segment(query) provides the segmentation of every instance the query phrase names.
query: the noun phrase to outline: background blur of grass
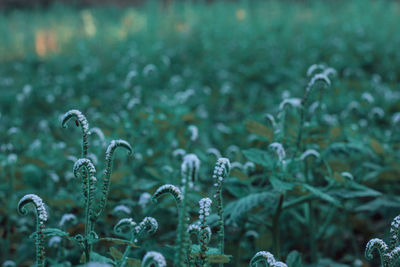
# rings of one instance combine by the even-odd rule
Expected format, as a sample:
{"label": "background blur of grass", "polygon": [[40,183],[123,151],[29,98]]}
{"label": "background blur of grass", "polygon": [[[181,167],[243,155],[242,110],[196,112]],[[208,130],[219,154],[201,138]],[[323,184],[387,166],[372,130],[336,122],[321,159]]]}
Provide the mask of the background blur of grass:
{"label": "background blur of grass", "polygon": [[[395,92],[399,90],[400,69],[400,2],[357,0],[351,1],[251,1],[200,3],[172,3],[165,5],[153,1],[141,6],[129,7],[108,6],[81,8],[57,5],[45,9],[1,10],[0,17],[0,158],[5,161],[9,153],[19,155],[16,170],[1,165],[0,176],[4,182],[15,172],[15,195],[8,191],[8,182],[0,183],[0,226],[20,221],[13,204],[26,192],[41,195],[51,208],[54,223],[67,211],[78,213],[73,196],[78,185],[70,182],[72,163],[66,160],[67,155],[79,155],[79,131],[62,131],[58,117],[70,108],[81,109],[87,116],[90,124],[102,128],[107,138],[122,138],[130,141],[139,157],[135,162],[116,157],[119,170],[113,178],[111,206],[127,199],[137,200],[141,192],[153,190],[156,185],[166,182],[162,167],[170,164],[176,171],[169,182],[179,182],[179,162],[171,156],[173,150],[179,147],[198,154],[203,163],[202,176],[207,177],[215,160],[207,157],[206,148],[215,147],[224,152],[232,144],[241,149],[265,146],[266,141],[255,138],[244,122],[252,120],[265,124],[264,113],[275,113],[283,96],[301,97],[307,82],[305,75],[307,67],[315,63],[324,62],[339,71],[333,87],[324,97],[327,114],[340,114],[352,100],[360,101],[362,93],[370,92],[376,97],[373,105],[382,107],[387,117],[362,128],[359,124],[372,107],[365,103],[363,112],[338,123],[339,131],[334,140],[360,140],[367,147],[372,137],[385,152],[371,160],[357,154],[335,162],[338,171],[350,171],[371,187],[393,197],[399,194],[398,134],[391,124],[391,115],[400,110],[400,100],[383,94],[386,87]],[[356,259],[364,259],[362,255],[366,241],[373,236],[382,236],[393,217],[399,213],[400,207],[395,200],[347,217],[338,216],[318,248],[322,256],[349,265]],[[20,266],[29,265],[33,250],[18,222],[9,232],[0,230],[6,249],[0,250],[0,259],[19,259]],[[235,256],[237,266],[245,266],[252,253],[271,246],[271,234],[262,229],[253,252],[243,238],[243,233],[234,228],[227,239],[227,253]],[[283,224],[282,245],[283,255],[294,248],[307,255],[308,247],[301,242],[305,233],[286,219]],[[251,184],[251,177],[242,174],[243,183],[227,195],[227,202],[236,198],[245,183]],[[192,124],[199,128],[199,141],[190,144],[187,126]],[[373,176],[362,160],[368,160],[386,172]],[[100,162],[104,151],[99,147],[93,146]],[[245,162],[245,157],[239,153],[231,161]],[[59,176],[59,181],[51,181],[48,176],[54,172]],[[172,222],[165,222],[170,233],[174,228]],[[161,239],[166,244],[172,235],[164,235]],[[116,221],[106,217],[109,226]],[[262,172],[258,166],[256,174]]]}

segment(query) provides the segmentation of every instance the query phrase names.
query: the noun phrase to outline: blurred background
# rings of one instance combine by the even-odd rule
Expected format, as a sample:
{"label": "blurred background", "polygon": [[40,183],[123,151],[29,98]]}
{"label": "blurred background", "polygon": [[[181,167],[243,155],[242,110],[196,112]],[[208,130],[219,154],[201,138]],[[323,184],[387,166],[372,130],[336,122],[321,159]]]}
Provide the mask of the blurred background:
{"label": "blurred background", "polygon": [[[91,158],[101,173],[104,162],[104,150],[111,139],[126,139],[134,148],[134,158],[117,152],[108,209],[97,230],[99,235],[113,235],[112,227],[122,215],[111,211],[120,204],[129,207],[134,217],[155,216],[161,226],[159,234],[131,254],[140,260],[147,249],[161,251],[172,264],[175,221],[166,219],[176,217],[176,211],[168,200],[157,209],[139,206],[140,195],[153,192],[163,183],[180,184],[180,160],[178,148],[197,155],[202,161],[198,191],[192,197],[191,217],[195,221],[199,197],[213,195],[211,175],[218,153],[236,163],[224,190],[227,206],[226,251],[234,260],[225,266],[246,266],[256,251],[263,250],[274,252],[279,259],[292,261],[294,266],[379,266],[379,257],[367,262],[364,256],[365,245],[373,236],[388,240],[391,220],[400,213],[399,115],[400,107],[400,2],[371,0],[303,1],[275,0],[201,1],[101,0],[49,1],[0,0],[0,263],[11,259],[18,266],[31,266],[34,262],[34,241],[28,238],[34,228],[33,218],[16,214],[16,203],[25,193],[39,194],[48,206],[50,214],[49,227],[56,227],[63,214],[72,213],[82,222],[80,186],[72,174],[73,161],[80,155],[80,131],[72,122],[66,130],[60,127],[60,117],[70,109],[79,109],[86,115],[91,126],[99,128],[101,134],[91,134]],[[295,154],[299,120],[298,106],[310,79],[307,75],[307,68],[315,63],[334,68],[337,73],[328,89],[318,90],[310,96],[310,106],[307,110],[303,149],[317,149],[322,159],[309,162],[307,167],[294,165],[283,170],[268,146],[274,142],[282,143],[288,158]],[[52,266],[79,265],[80,250],[68,242],[66,251],[49,245],[47,252]],[[271,228],[279,195],[285,195],[284,209],[280,215],[280,237],[276,237],[276,228]],[[294,204],[303,194],[314,194],[318,198],[311,207]],[[312,184],[319,190],[303,189],[302,184],[308,175],[314,176]],[[283,131],[277,130],[265,114],[271,114],[278,123],[283,118]],[[294,98],[294,107],[281,116],[286,100]],[[65,229],[74,234],[83,232],[83,223]],[[109,256],[110,244],[97,247],[98,252]],[[270,191],[271,198],[245,198]]]}

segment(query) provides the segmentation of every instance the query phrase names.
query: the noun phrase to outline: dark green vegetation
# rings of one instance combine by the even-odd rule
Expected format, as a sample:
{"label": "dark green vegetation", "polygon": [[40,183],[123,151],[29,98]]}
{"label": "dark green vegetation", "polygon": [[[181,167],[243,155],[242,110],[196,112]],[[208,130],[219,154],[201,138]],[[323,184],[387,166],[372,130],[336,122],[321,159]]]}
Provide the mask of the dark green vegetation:
{"label": "dark green vegetation", "polygon": [[[153,5],[136,8],[98,8],[79,10],[57,7],[44,11],[4,11],[0,18],[0,261],[13,260],[21,267],[35,263],[35,242],[28,237],[35,231],[34,215],[22,216],[17,213],[17,204],[21,197],[30,193],[41,196],[49,213],[46,227],[57,228],[63,215],[73,213],[78,220],[59,227],[73,235],[85,233],[85,212],[80,180],[73,177],[74,160],[81,157],[81,132],[71,120],[66,130],[61,128],[61,117],[69,109],[79,109],[86,115],[91,128],[98,127],[104,134],[104,139],[95,133],[89,136],[89,157],[97,168],[98,194],[101,190],[105,151],[111,140],[120,138],[132,144],[133,155],[127,157],[125,151],[115,153],[107,205],[95,228],[97,235],[117,237],[112,228],[121,218],[131,217],[138,223],[148,215],[158,220],[159,229],[155,234],[141,240],[140,247],[130,249],[128,257],[141,259],[148,250],[160,251],[172,267],[179,219],[176,206],[171,197],[162,198],[157,204],[138,202],[143,192],[153,194],[159,186],[168,183],[180,186],[182,157],[177,148],[197,155],[201,163],[193,192],[188,193],[186,204],[191,223],[198,219],[199,200],[206,196],[213,199],[210,220],[212,235],[209,247],[220,248],[213,168],[217,160],[215,148],[231,162],[230,176],[224,180],[222,191],[224,207],[224,252],[233,258],[227,266],[247,266],[256,251],[266,250],[290,266],[378,266],[379,256],[367,262],[363,253],[368,240],[375,237],[387,240],[391,220],[400,213],[399,158],[400,87],[400,36],[398,32],[400,5],[392,1],[357,1],[301,2],[242,2],[236,3]],[[74,265],[79,264],[83,250],[69,239],[50,247],[46,238],[46,255],[50,264],[69,261]],[[330,76],[331,86],[318,80],[303,103],[308,82],[307,67],[321,62],[335,69],[338,74]],[[109,258],[125,251],[126,245],[105,241],[94,244],[94,251]],[[280,161],[276,151],[282,144],[285,152]],[[120,205],[128,207],[132,213],[126,214]],[[293,100],[281,105],[286,98]]]}

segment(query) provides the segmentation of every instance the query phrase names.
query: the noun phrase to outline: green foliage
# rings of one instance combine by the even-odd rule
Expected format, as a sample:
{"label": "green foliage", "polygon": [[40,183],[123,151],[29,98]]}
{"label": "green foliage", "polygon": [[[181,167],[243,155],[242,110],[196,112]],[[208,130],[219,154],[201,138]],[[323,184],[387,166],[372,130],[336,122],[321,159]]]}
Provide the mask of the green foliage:
{"label": "green foliage", "polygon": [[[62,6],[52,6],[45,10],[7,10],[0,13],[0,109],[0,261],[18,266],[30,266],[45,253],[47,264],[53,266],[76,266],[90,260],[117,265],[140,266],[147,252],[160,252],[170,266],[177,260],[182,267],[201,258],[203,263],[230,266],[247,266],[257,251],[271,251],[275,257],[290,266],[357,266],[369,264],[364,256],[365,245],[374,235],[386,240],[388,220],[399,214],[399,116],[400,37],[397,33],[400,4],[395,1],[351,0],[346,1],[259,1],[171,3],[163,5],[155,1],[136,7],[94,7],[79,9]],[[17,215],[16,204],[21,197],[33,193],[41,197],[49,216],[46,227],[40,230],[30,217]],[[137,223],[150,216],[157,220],[160,229],[153,235],[144,234],[135,242],[135,231],[113,233],[113,226],[126,217]],[[212,211],[198,233],[212,233],[206,249],[201,248],[201,234],[188,236],[188,227],[198,225],[199,199],[213,197]],[[213,165],[222,157],[229,158],[232,166],[220,185],[214,186]],[[191,153],[196,154],[202,167],[188,166],[180,170],[184,157]],[[119,140],[111,141],[117,136],[134,144],[134,155],[128,158],[122,150],[131,151],[132,147]],[[74,171],[72,167],[81,157],[87,162]],[[373,257],[370,264],[379,265],[379,257]],[[94,174],[89,162],[98,169]],[[83,113],[90,119],[91,129]]]}

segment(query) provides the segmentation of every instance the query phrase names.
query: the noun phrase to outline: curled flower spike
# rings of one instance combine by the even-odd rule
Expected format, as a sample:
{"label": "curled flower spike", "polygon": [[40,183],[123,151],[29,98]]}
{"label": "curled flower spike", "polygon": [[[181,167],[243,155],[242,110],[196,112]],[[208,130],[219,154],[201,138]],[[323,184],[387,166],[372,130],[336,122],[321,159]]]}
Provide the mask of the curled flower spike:
{"label": "curled flower spike", "polygon": [[321,71],[325,70],[326,66],[325,64],[314,64],[310,66],[307,71],[307,76],[310,77],[313,73],[317,71]]}
{"label": "curled flower spike", "polygon": [[390,231],[390,239],[389,249],[394,249],[400,242],[400,214],[393,219],[393,220],[391,224]]}
{"label": "curled flower spike", "polygon": [[321,81],[327,85],[328,86],[332,85],[331,84],[331,82],[327,75],[322,73],[323,74],[319,73],[319,74],[314,75],[310,81],[307,86],[306,91],[309,92],[313,86],[314,86],[317,81]]}
{"label": "curled flower spike", "polygon": [[180,148],[176,149],[172,152],[173,157],[179,157],[177,156],[181,157],[185,156],[186,152],[184,149]]}
{"label": "curled flower spike", "polygon": [[[199,241],[202,237],[202,230],[200,224],[195,223],[197,224],[192,224],[188,227],[187,231],[189,234],[190,235],[195,235],[198,239]],[[205,242],[208,244],[210,242],[212,233],[210,227],[208,226],[207,225],[205,229],[204,227],[206,237],[205,240]]]}
{"label": "curled flower spike", "polygon": [[121,234],[123,233],[122,228],[128,227],[132,232],[134,230],[137,225],[137,223],[132,220],[134,219],[130,218],[122,218],[114,227],[114,232],[117,234]]}
{"label": "curled flower spike", "polygon": [[361,99],[369,103],[370,104],[372,104],[375,100],[373,96],[369,92],[365,92],[361,95]]}
{"label": "curled flower spike", "polygon": [[37,223],[36,226],[36,263],[38,267],[43,267],[45,263],[45,259],[44,240],[43,230],[45,227],[44,223],[47,221],[48,217],[44,204],[41,198],[34,194],[29,194],[21,198],[18,204],[18,211],[22,214],[26,216],[27,212],[24,206],[31,202],[35,206],[36,212]]}
{"label": "curled flower spike", "polygon": [[89,174],[89,177],[95,176],[96,170],[94,166],[90,160],[86,158],[80,158],[82,159],[78,159],[74,164],[73,171],[75,177],[78,178],[80,175],[79,170],[83,167],[85,167],[87,170]]}
{"label": "curled flower spike", "polygon": [[89,129],[89,125],[87,120],[85,116],[78,110],[70,110],[66,113],[65,113],[62,119],[62,127],[66,128],[66,124],[71,118],[76,117],[77,121],[76,122],[78,127],[80,124],[82,131],[82,139],[83,137],[82,146],[82,157],[86,158],[87,156],[89,146],[88,139]]}
{"label": "curled flower spike", "polygon": [[199,135],[198,133],[198,129],[197,126],[193,125],[190,125],[188,128],[189,132],[190,130],[191,135],[190,140],[194,142],[195,141],[196,141]]}
{"label": "curled flower spike", "polygon": [[348,172],[341,172],[341,176],[346,178],[350,180],[354,180],[354,178],[352,174]]}
{"label": "curled flower spike", "polygon": [[184,184],[188,183],[188,185],[191,189],[193,186],[195,181],[197,181],[200,165],[200,161],[196,155],[194,154],[188,154],[184,156],[182,166],[181,164],[182,182]]}
{"label": "curled flower spike", "polygon": [[177,187],[171,184],[167,184],[160,186],[156,191],[153,196],[152,199],[154,202],[157,202],[161,196],[162,196],[169,193],[170,194],[174,197],[175,200],[178,205],[180,204],[183,198],[183,196],[181,190]]}
{"label": "curled flower spike", "polygon": [[149,267],[153,266],[158,267],[165,267],[167,266],[166,261],[163,255],[160,253],[153,251],[151,251],[146,253],[142,261],[141,267]]}
{"label": "curled flower spike", "polygon": [[99,137],[100,141],[100,142],[103,146],[105,142],[105,137],[103,132],[100,128],[96,127],[90,129],[89,135],[95,134]]}
{"label": "curled flower spike", "polygon": [[396,123],[400,122],[400,112],[396,112],[392,117],[392,123],[394,124],[398,124]]}
{"label": "curled flower spike", "polygon": [[254,267],[257,266],[258,261],[259,262],[264,262],[266,267],[286,267],[288,266],[284,263],[279,261],[276,261],[274,257],[270,252],[264,251],[258,251],[253,257],[250,262],[250,267]]}
{"label": "curled flower spike", "polygon": [[211,154],[215,156],[216,158],[220,158],[221,156],[221,154],[219,150],[215,148],[208,148],[206,152],[208,153],[206,154]]}
{"label": "curled flower spike", "polygon": [[158,228],[158,224],[156,220],[152,217],[145,217],[135,228],[135,234],[138,236],[142,234],[145,230],[148,234],[152,234],[156,232]]}
{"label": "curled flower spike", "polygon": [[394,265],[397,263],[400,257],[400,247],[397,247],[393,249],[388,255],[389,261],[390,261],[389,266],[393,267],[397,265]]}
{"label": "curled flower spike", "polygon": [[274,117],[270,114],[268,113],[263,116],[270,122],[270,123],[274,130],[276,130],[277,126],[277,124]]}
{"label": "curled flower spike", "polygon": [[373,119],[375,118],[380,119],[384,118],[384,114],[385,116],[384,110],[380,107],[375,107],[373,108],[372,108],[370,112],[368,114],[369,117]]}
{"label": "curled flower spike", "polygon": [[61,219],[59,223],[59,227],[63,227],[67,222],[72,221],[72,223],[77,223],[77,217],[73,214],[64,214]]}
{"label": "curled flower spike", "polygon": [[204,198],[199,201],[200,210],[199,208],[199,216],[201,232],[200,233],[200,255],[201,266],[205,266],[207,259],[206,254],[207,249],[208,251],[207,245],[209,240],[207,240],[208,232],[206,229],[208,226],[206,225],[207,217],[210,215],[212,200],[208,198]]}
{"label": "curled flower spike", "polygon": [[377,250],[379,255],[381,259],[381,264],[386,267],[389,262],[389,257],[388,253],[389,249],[387,245],[383,240],[377,238],[373,238],[375,239],[372,239],[367,243],[365,252],[365,256],[367,260],[371,260],[373,258],[373,254],[374,250]]}
{"label": "curled flower spike", "polygon": [[143,209],[149,204],[152,197],[151,193],[145,192],[141,194],[139,198],[138,205]]}
{"label": "curled flower spike", "polygon": [[313,156],[318,159],[320,158],[320,153],[313,149],[309,149],[307,150],[300,156],[300,160],[303,161],[308,158],[308,157]]}
{"label": "curled flower spike", "polygon": [[286,98],[280,103],[279,108],[280,111],[284,110],[284,109],[287,105],[294,108],[298,108],[301,107],[302,103],[301,99],[299,98]]}
{"label": "curled flower spike", "polygon": [[276,142],[269,144],[269,147],[275,150],[278,156],[280,162],[284,161],[283,160],[286,156],[286,154],[285,149],[284,149],[282,144],[277,142]]}
{"label": "curled flower spike", "polygon": [[128,155],[132,154],[132,149],[131,145],[127,142],[123,140],[113,140],[107,148],[105,157],[106,167],[104,172],[103,185],[102,193],[102,197],[100,201],[100,205],[99,210],[93,219],[94,220],[99,217],[102,212],[104,211],[106,204],[106,203],[110,188],[110,180],[112,169],[112,161],[113,155],[115,151],[118,147],[122,147],[128,150]]}
{"label": "curled flower spike", "polygon": [[94,166],[90,160],[86,158],[81,158],[76,161],[73,168],[73,172],[75,177],[78,178],[82,174],[79,172],[81,168],[85,168],[87,172],[82,172],[83,178],[83,193],[87,203],[87,211],[90,217],[92,216],[93,210],[91,206],[94,196],[94,192],[96,189],[96,184],[97,180],[95,176],[96,170]]}
{"label": "curled flower spike", "polygon": [[225,158],[219,158],[215,166],[213,174],[213,178],[215,181],[216,192],[214,196],[216,200],[217,204],[217,210],[219,218],[219,222],[218,223],[219,227],[218,231],[219,245],[220,253],[224,255],[224,226],[223,207],[222,190],[222,186],[223,180],[228,177],[230,172],[231,166],[229,159]]}
{"label": "curled flower spike", "polygon": [[129,207],[125,205],[116,205],[118,206],[114,207],[113,212],[115,214],[120,213],[124,213],[128,215],[132,212],[131,211]]}
{"label": "curled flower spike", "polygon": [[223,180],[228,176],[230,171],[231,167],[229,159],[225,158],[219,158],[214,169],[213,175],[213,179],[214,179],[218,188],[221,188]]}

